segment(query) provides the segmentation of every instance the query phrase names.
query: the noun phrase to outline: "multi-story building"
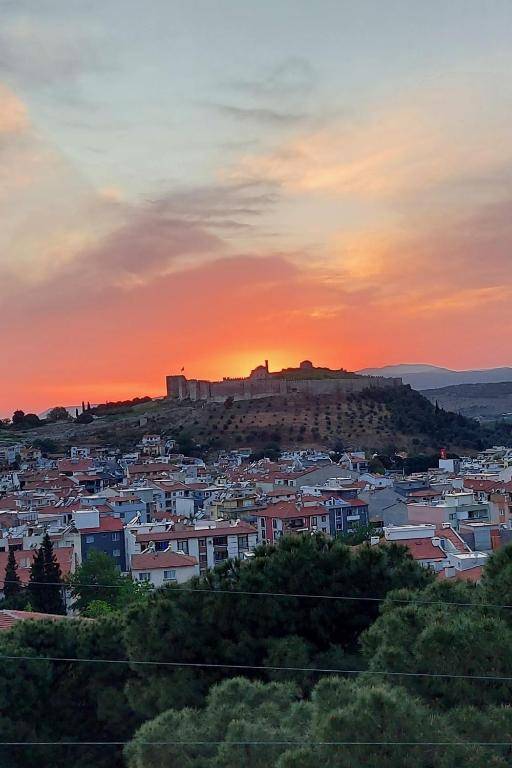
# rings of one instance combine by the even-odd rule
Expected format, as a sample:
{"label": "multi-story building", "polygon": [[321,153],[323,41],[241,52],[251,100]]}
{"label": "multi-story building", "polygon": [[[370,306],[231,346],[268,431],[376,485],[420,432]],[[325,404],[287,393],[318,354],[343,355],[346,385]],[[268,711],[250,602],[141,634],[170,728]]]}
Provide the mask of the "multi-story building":
{"label": "multi-story building", "polygon": [[489,503],[476,501],[473,492],[455,492],[445,494],[444,498],[440,501],[432,503],[407,503],[408,517],[409,523],[431,523],[437,525],[447,523],[456,529],[463,522],[491,522],[491,513]]}
{"label": "multi-story building", "polygon": [[256,529],[251,525],[241,522],[236,522],[230,525],[220,523],[215,526],[189,528],[179,531],[171,529],[159,532],[140,533],[136,534],[136,543],[142,550],[147,549],[150,545],[154,545],[156,551],[172,550],[196,558],[199,564],[199,571],[203,573],[228,559],[241,559],[256,547],[258,543],[258,534]]}
{"label": "multi-story building", "polygon": [[487,553],[479,551],[472,551],[463,537],[448,524],[437,527],[431,524],[391,526],[384,528],[384,541],[388,543],[395,543],[406,547],[413,559],[424,567],[431,569],[441,578],[464,580],[473,582],[479,581],[482,575],[482,569],[487,559]]}
{"label": "multi-story building", "polygon": [[329,518],[329,531],[333,536],[351,533],[360,527],[365,527],[369,525],[369,512],[368,503],[364,500],[357,498],[346,500],[342,498],[330,497],[324,501],[325,508],[328,510]]}
{"label": "multi-story building", "polygon": [[80,534],[82,561],[86,560],[89,553],[94,550],[103,552],[112,557],[121,571],[127,571],[125,542],[123,521],[119,518],[112,515],[101,515],[97,509],[92,509],[77,511],[74,516],[75,525]]}
{"label": "multi-story building", "polygon": [[176,552],[169,548],[163,551],[152,547],[142,552],[131,556],[131,569],[132,577],[135,581],[148,582],[156,588],[171,584],[178,584],[183,583],[200,574],[199,565],[197,558]]}
{"label": "multi-story building", "polygon": [[330,526],[329,511],[319,502],[309,505],[296,502],[279,502],[257,511],[258,534],[260,541],[267,543],[273,543],[283,536],[294,533],[320,532],[330,534]]}
{"label": "multi-story building", "polygon": [[2,445],[0,448],[0,466],[9,466],[15,463],[22,450],[22,444],[11,444],[9,445]]}

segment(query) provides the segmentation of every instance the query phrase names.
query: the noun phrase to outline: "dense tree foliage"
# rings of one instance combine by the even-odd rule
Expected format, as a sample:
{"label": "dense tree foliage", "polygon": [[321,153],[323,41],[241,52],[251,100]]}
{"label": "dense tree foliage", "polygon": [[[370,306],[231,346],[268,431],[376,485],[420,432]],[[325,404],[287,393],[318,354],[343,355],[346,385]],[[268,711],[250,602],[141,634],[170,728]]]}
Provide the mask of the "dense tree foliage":
{"label": "dense tree foliage", "polygon": [[[224,682],[211,689],[204,709],[170,710],[143,725],[126,751],[128,768],[169,768],[180,765],[196,768],[237,768],[242,765],[258,768],[319,768],[408,768],[412,765],[422,768],[452,768],[459,764],[472,768],[481,768],[489,758],[495,766],[507,766],[505,756],[464,744],[451,722],[403,690],[380,683],[363,684],[340,678],[325,678],[317,684],[308,702],[301,700],[299,691],[289,683],[260,683],[239,678]],[[440,746],[402,745],[393,742],[432,742],[449,742]],[[466,709],[456,714],[463,722],[472,717],[476,720],[475,712]],[[510,731],[512,716],[504,709],[499,715]],[[388,745],[372,746],[371,742],[392,742]],[[179,743],[165,745],[166,740]]]}
{"label": "dense tree foliage", "polygon": [[[0,753],[0,764],[9,768],[34,768],[42,765],[111,768],[175,768],[228,768],[243,765],[255,768],[367,768],[456,768],[506,767],[512,758],[512,629],[509,605],[512,574],[512,546],[492,555],[480,586],[437,580],[398,546],[372,547],[364,544],[353,547],[318,536],[285,538],[276,546],[261,547],[250,562],[227,562],[213,572],[182,587],[167,587],[150,594],[137,594],[137,602],[123,610],[113,593],[104,592],[101,601],[85,598],[87,578],[99,578],[99,571],[82,571],[74,593],[97,618],[24,623],[0,635],[0,655],[25,657],[4,664],[0,684],[0,741],[130,741],[122,756],[122,747],[21,747]],[[113,574],[104,569],[101,587],[113,587]],[[100,602],[114,612],[102,618]],[[501,742],[506,745],[486,746],[475,742]],[[69,659],[98,659],[88,663]],[[162,666],[139,662],[165,662]]]}
{"label": "dense tree foliage", "polygon": [[63,406],[56,406],[49,411],[46,417],[46,420],[51,422],[64,421],[70,421],[71,417],[67,409]]}
{"label": "dense tree foliage", "polygon": [[22,588],[20,579],[18,573],[18,568],[14,550],[10,548],[8,556],[7,564],[5,572],[5,580],[2,586],[5,598],[7,599],[19,596]]}
{"label": "dense tree foliage", "polygon": [[41,546],[37,551],[34,557],[31,568],[28,589],[28,594],[31,608],[36,611],[53,614],[65,614],[64,590],[61,571],[57,561],[49,535],[45,534]]}
{"label": "dense tree foliage", "polygon": [[512,424],[500,423],[485,428],[477,421],[443,409],[433,403],[409,386],[370,388],[349,396],[353,402],[372,402],[386,406],[390,416],[390,428],[394,433],[423,435],[427,438],[430,445],[439,448],[450,445],[468,449],[481,449],[490,444],[508,444],[512,436]]}
{"label": "dense tree foliage", "polygon": [[[129,656],[139,659],[198,662],[211,659],[221,664],[261,665],[280,654],[290,660],[295,657],[302,666],[321,664],[328,667],[330,658],[350,664],[361,634],[378,616],[379,602],[371,601],[317,599],[317,595],[338,595],[383,597],[391,590],[406,584],[412,587],[423,587],[431,580],[431,576],[408,556],[403,548],[394,546],[351,548],[340,542],[319,535],[311,537],[286,537],[278,545],[259,548],[253,561],[247,564],[228,563],[204,579],[190,583],[197,591],[169,587],[155,593],[145,605],[128,610],[126,636]],[[169,706],[197,705],[201,702],[210,684],[237,672],[224,669],[210,670],[142,667],[136,670],[136,678],[130,683],[132,704],[148,717]]]}
{"label": "dense tree foliage", "polygon": [[[3,664],[0,685],[0,741],[84,741],[121,740],[129,737],[137,722],[124,694],[124,686],[130,673],[128,664],[76,663],[63,661],[21,660]],[[113,617],[96,621],[65,619],[53,621],[19,623],[8,633],[0,633],[0,655],[70,658],[92,658],[123,659],[122,623]],[[61,747],[0,748],[0,763],[3,768],[38,768],[42,766],[88,768],[117,768],[122,765],[119,748],[91,748]]]}
{"label": "dense tree foliage", "polygon": [[76,570],[68,581],[73,602],[73,607],[83,615],[90,617],[95,617],[128,607],[131,604],[144,598],[148,590],[148,584],[138,584],[121,574],[115,560],[107,554],[98,550],[91,550],[88,554],[87,558]]}
{"label": "dense tree foliage", "polygon": [[55,440],[48,438],[38,438],[33,441],[33,447],[40,450],[44,454],[53,453],[57,452],[58,448],[58,444]]}
{"label": "dense tree foliage", "polygon": [[146,403],[152,402],[152,398],[148,396],[144,396],[142,397],[136,397],[131,399],[118,401],[111,401],[91,407],[90,403],[87,403],[86,411],[97,416],[102,416],[125,412],[134,406]]}
{"label": "dense tree foliage", "polygon": [[30,413],[26,414],[23,410],[17,410],[13,413],[12,420],[12,426],[16,428],[23,429],[30,429],[36,427],[41,426],[42,422],[36,414]]}

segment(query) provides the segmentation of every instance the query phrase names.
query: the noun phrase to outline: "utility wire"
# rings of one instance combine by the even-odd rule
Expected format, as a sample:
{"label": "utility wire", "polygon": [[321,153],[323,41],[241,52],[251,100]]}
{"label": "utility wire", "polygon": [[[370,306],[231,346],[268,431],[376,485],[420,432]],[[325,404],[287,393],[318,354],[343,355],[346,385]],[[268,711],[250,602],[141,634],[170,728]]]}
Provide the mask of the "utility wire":
{"label": "utility wire", "polygon": [[354,675],[363,674],[388,676],[473,680],[495,682],[512,682],[512,676],[486,675],[475,675],[455,673],[445,673],[377,670],[358,669],[321,668],[267,665],[259,665],[201,662],[161,661],[145,660],[115,659],[72,657],[37,656],[23,655],[8,655],[0,654],[0,659],[24,661],[44,661],[70,663],[83,663],[92,664],[97,663],[182,668],[229,669],[238,670],[298,672],[305,672],[323,674],[350,674]]}
{"label": "utility wire", "polygon": [[512,747],[512,742],[458,741],[340,741],[277,740],[273,741],[268,740],[252,741],[191,740],[183,741],[136,741],[28,741],[22,742],[16,741],[0,742],[0,746],[18,747],[27,746],[63,746],[67,747],[100,746],[124,746],[128,745],[141,746],[237,746],[241,747],[250,746],[292,746],[299,747],[308,746],[312,747],[371,746],[403,746],[412,747],[416,746],[435,747],[457,746],[462,747]]}
{"label": "utility wire", "polygon": [[[323,595],[315,594],[257,591],[197,588],[182,586],[166,585],[170,587],[165,594],[186,592],[195,593],[201,593],[207,595],[218,595],[293,598],[298,599],[335,600],[357,602],[361,601],[372,602],[388,602],[400,604],[429,605],[464,607],[477,608],[512,609],[512,604],[499,604],[480,602],[469,602],[434,600],[422,600],[403,598],[344,595]],[[77,588],[106,589],[122,589],[126,585],[118,584],[108,584],[80,583]],[[32,585],[49,586],[58,586],[65,589],[73,589],[73,586],[64,582],[49,582],[31,581],[26,586]],[[2,584],[19,583],[12,580],[0,580]],[[138,584],[150,583],[142,581],[134,581],[131,583]]]}

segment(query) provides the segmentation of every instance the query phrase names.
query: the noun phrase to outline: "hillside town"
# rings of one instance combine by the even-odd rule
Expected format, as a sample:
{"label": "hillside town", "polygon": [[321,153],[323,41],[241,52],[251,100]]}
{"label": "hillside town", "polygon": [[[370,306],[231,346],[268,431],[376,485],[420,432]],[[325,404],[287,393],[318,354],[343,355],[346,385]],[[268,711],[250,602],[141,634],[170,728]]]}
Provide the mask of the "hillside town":
{"label": "hillside town", "polygon": [[[285,451],[275,460],[264,458],[253,460],[249,449],[221,453],[213,463],[177,453],[175,441],[147,433],[133,452],[122,454],[116,450],[74,445],[67,455],[44,455],[30,446],[13,445],[2,448],[0,479],[0,580],[5,579],[9,553],[13,551],[21,584],[28,584],[34,559],[45,534],[49,535],[65,583],[94,550],[107,554],[124,576],[157,588],[167,584],[182,584],[228,560],[249,560],[260,544],[274,544],[286,536],[317,533],[350,541],[354,537],[380,548],[393,541],[405,546],[414,560],[435,572],[438,579],[478,582],[488,556],[512,540],[512,449],[496,446],[471,457],[452,459],[442,452],[436,467],[409,475],[392,471],[377,474],[369,469],[369,459],[363,451],[346,452],[334,458],[327,452],[308,450]],[[68,613],[74,613],[73,602],[67,599]]]}

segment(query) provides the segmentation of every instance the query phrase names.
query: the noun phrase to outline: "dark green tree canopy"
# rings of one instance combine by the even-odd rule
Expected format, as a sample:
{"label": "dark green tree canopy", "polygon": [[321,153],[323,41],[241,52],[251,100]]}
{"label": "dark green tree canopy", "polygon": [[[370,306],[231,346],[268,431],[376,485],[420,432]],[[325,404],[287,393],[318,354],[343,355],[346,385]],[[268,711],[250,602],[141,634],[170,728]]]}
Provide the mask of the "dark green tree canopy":
{"label": "dark green tree canopy", "polygon": [[31,566],[28,590],[30,602],[32,609],[40,612],[54,614],[64,614],[66,611],[64,599],[64,588],[60,566],[57,561],[49,535],[46,533],[43,539],[41,547],[37,550]]}

